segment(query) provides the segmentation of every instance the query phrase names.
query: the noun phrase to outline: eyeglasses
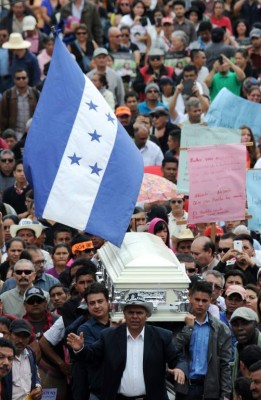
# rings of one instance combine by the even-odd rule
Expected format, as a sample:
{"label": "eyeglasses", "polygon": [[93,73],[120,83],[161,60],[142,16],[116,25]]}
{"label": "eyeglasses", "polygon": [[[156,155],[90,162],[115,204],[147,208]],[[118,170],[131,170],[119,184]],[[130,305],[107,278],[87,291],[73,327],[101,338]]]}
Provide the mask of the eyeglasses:
{"label": "eyeglasses", "polygon": [[130,35],[128,34],[122,34],[122,37],[130,37]]}
{"label": "eyeglasses", "polygon": [[155,60],[160,61],[161,59],[161,57],[159,56],[153,56],[148,58],[152,61],[157,61]]}
{"label": "eyeglasses", "polygon": [[171,204],[182,204],[182,200],[171,200]]}
{"label": "eyeglasses", "polygon": [[44,299],[37,297],[33,297],[25,301],[27,303],[25,304],[32,305],[37,304],[41,304],[45,302],[45,299]]}
{"label": "eyeglasses", "polygon": [[15,160],[13,159],[1,159],[1,162],[6,163],[11,163]]}
{"label": "eyeglasses", "polygon": [[43,260],[39,260],[34,262],[33,264],[37,266],[37,265],[46,264],[46,260],[44,258]]}
{"label": "eyeglasses", "polygon": [[186,272],[191,273],[195,272],[197,270],[193,268],[188,268],[190,269],[186,269]]}
{"label": "eyeglasses", "polygon": [[29,270],[17,270],[13,272],[18,275],[22,275],[24,273],[25,275],[29,275],[33,273],[35,271]]}
{"label": "eyeglasses", "polygon": [[25,80],[28,78],[26,77],[15,77],[16,80]]}
{"label": "eyeglasses", "polygon": [[217,251],[219,253],[223,253],[221,252],[225,253],[229,251],[231,249],[229,248],[218,248]]}
{"label": "eyeglasses", "polygon": [[87,32],[77,32],[76,35],[87,35]]}

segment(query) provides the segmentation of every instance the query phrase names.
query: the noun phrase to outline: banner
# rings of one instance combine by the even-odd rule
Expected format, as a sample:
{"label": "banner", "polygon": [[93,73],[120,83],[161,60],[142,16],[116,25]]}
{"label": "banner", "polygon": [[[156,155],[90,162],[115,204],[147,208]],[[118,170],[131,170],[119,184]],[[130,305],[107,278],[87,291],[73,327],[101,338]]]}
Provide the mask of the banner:
{"label": "banner", "polygon": [[214,100],[211,104],[205,119],[208,125],[211,126],[233,128],[239,128],[244,125],[249,126],[252,130],[256,139],[260,136],[261,116],[261,104],[255,103],[235,95],[227,89],[223,88],[217,95]]}
{"label": "banner", "polygon": [[257,230],[261,231],[261,170],[257,169],[247,170],[246,184],[248,209],[248,214],[252,215],[252,218],[248,220],[248,228],[251,230]]}
{"label": "banner", "polygon": [[[216,128],[195,124],[196,125],[190,124],[182,127],[181,142],[180,148],[190,148],[195,146],[199,146],[219,144],[240,143],[241,139],[241,135],[240,130],[231,129],[225,128]],[[188,160],[187,150],[181,150],[180,153],[179,164],[178,177],[177,188],[177,192],[185,194],[189,194]]]}
{"label": "banner", "polygon": [[188,164],[190,187],[190,195],[188,221],[189,224],[214,222],[219,221],[240,220],[245,219],[245,203],[246,199],[245,190],[246,175],[245,158],[245,146],[240,144],[229,144],[225,145],[221,145],[198,147],[188,149]]}

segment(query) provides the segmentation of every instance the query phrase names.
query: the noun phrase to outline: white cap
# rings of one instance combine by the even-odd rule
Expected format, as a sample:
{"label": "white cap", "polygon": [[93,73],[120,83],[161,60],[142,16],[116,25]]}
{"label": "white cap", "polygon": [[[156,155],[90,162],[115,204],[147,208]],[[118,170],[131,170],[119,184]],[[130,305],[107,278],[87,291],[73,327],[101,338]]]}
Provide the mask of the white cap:
{"label": "white cap", "polygon": [[30,30],[34,30],[36,26],[37,22],[34,16],[28,15],[23,18],[23,23],[22,30],[25,31]]}

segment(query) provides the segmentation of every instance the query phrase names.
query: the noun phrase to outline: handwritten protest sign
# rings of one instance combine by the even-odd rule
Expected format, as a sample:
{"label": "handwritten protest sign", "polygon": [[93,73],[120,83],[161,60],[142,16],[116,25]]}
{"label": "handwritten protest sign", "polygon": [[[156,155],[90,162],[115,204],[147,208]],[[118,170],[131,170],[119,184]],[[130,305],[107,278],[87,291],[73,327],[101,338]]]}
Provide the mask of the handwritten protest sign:
{"label": "handwritten protest sign", "polygon": [[254,169],[247,171],[246,184],[247,191],[248,213],[253,216],[248,222],[248,228],[251,230],[261,230],[261,170]]}
{"label": "handwritten protest sign", "polygon": [[195,147],[188,150],[188,164],[190,188],[190,195],[188,223],[196,223],[235,220],[240,220],[245,219],[245,201],[246,197],[245,193],[246,171],[245,161],[246,159],[246,149],[244,145],[238,144],[229,144],[225,145],[219,145],[199,147]]}
{"label": "handwritten protest sign", "polygon": [[[241,139],[241,135],[240,130],[231,129],[225,128],[217,128],[199,125],[197,124],[194,125],[192,124],[187,126],[182,127],[181,142],[181,148],[188,148],[196,146],[210,145],[219,144],[240,143]],[[187,194],[189,193],[188,159],[187,154],[187,150],[183,150],[180,152],[179,165],[178,179],[177,188],[177,192]]]}
{"label": "handwritten protest sign", "polygon": [[243,125],[249,126],[253,131],[254,135],[256,139],[261,135],[261,104],[249,101],[240,97],[235,95],[224,87],[218,94],[215,98],[211,105],[205,118],[208,125],[211,126],[233,128],[239,128]]}

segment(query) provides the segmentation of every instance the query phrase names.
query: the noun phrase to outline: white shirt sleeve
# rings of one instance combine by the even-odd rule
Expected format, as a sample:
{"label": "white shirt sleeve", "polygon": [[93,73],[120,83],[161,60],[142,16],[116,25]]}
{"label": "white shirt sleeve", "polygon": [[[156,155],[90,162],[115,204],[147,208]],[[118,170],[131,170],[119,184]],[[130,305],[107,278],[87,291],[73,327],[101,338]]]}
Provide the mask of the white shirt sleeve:
{"label": "white shirt sleeve", "polygon": [[43,334],[46,340],[54,346],[56,346],[64,337],[65,333],[65,329],[64,322],[62,317],[59,317],[51,327],[50,329],[45,332]]}

